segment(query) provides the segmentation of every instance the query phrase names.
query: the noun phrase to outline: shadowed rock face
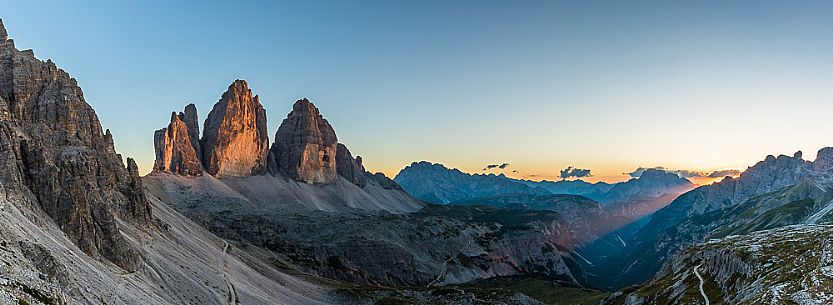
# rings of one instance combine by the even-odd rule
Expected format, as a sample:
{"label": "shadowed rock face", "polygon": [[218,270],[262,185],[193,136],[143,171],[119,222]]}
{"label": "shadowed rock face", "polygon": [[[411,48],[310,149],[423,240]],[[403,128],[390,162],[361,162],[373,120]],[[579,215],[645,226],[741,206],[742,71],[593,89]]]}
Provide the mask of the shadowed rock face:
{"label": "shadowed rock face", "polygon": [[202,143],[203,164],[205,171],[217,177],[242,177],[261,174],[265,172],[269,149],[268,142],[266,112],[260,103],[258,96],[252,96],[252,92],[244,80],[236,80],[222,96],[219,102],[215,104],[204,123]]}
{"label": "shadowed rock face", "polygon": [[362,164],[362,160],[360,156],[353,158],[351,153],[345,145],[337,143],[336,160],[337,173],[348,180],[360,187],[364,187],[366,184],[366,171]]}
{"label": "shadowed rock face", "polygon": [[196,127],[196,108],[191,104],[186,107],[186,112],[178,114],[172,112],[171,117],[171,121],[167,127],[162,129],[156,130],[154,136],[154,144],[156,155],[156,159],[153,170],[159,172],[166,172],[189,176],[201,176],[203,171],[200,157],[198,151],[199,145],[192,142],[197,140],[199,136],[192,133],[198,131],[198,127]]}
{"label": "shadowed rock face", "polygon": [[0,196],[12,203],[41,208],[67,235],[83,251],[94,257],[104,257],[124,269],[133,270],[140,264],[140,258],[119,233],[117,218],[143,225],[150,224],[151,212],[133,160],[129,158],[127,168],[113,149],[112,134],[103,134],[98,118],[92,108],[85,102],[83,94],[76,81],[50,61],[37,60],[31,50],[19,51],[8,37],[0,20]]}
{"label": "shadowed rock face", "polygon": [[187,127],[190,140],[198,159],[202,160],[202,149],[200,143],[200,134],[198,118],[196,107],[193,103],[186,105],[184,112],[179,114],[179,118],[184,122]]}
{"label": "shadowed rock face", "polygon": [[336,180],[338,175],[336,162],[337,150],[337,138],[334,130],[327,120],[320,114],[318,109],[307,99],[299,100],[293,105],[293,109],[283,121],[276,134],[274,143],[271,150],[275,158],[278,173],[283,174],[293,179],[309,183],[327,183]]}

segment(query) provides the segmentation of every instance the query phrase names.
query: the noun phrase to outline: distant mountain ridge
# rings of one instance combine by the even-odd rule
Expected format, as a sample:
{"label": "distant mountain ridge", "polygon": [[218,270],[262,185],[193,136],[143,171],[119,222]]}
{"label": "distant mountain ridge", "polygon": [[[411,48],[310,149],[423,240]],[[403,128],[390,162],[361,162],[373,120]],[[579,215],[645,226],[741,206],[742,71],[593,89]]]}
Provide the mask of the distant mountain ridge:
{"label": "distant mountain ridge", "polygon": [[675,174],[655,169],[646,170],[641,177],[614,184],[602,182],[590,183],[580,180],[545,181],[535,181],[510,178],[502,174],[469,174],[456,169],[450,169],[441,164],[421,161],[405,167],[394,178],[407,192],[419,199],[433,203],[447,204],[452,202],[488,196],[511,194],[533,194],[537,195],[558,194],[582,195],[605,204],[618,202],[660,197],[667,194],[680,194],[695,187],[690,181]]}
{"label": "distant mountain ridge", "polygon": [[[817,223],[831,219],[830,210],[833,197],[833,174],[830,160],[833,160],[833,148],[824,148],[819,151],[815,162],[804,160],[800,151],[791,156],[781,155],[777,157],[771,155],[749,168],[737,178],[726,178],[720,182],[698,188],[680,196],[670,204],[654,213],[649,221],[628,243],[628,253],[622,256],[620,261],[611,262],[611,266],[629,266],[619,274],[609,274],[615,278],[614,287],[641,282],[649,278],[662,264],[665,260],[672,257],[681,246],[699,242],[707,238],[718,238],[733,234],[747,234],[754,231],[804,223]],[[605,273],[596,270],[600,275]]]}

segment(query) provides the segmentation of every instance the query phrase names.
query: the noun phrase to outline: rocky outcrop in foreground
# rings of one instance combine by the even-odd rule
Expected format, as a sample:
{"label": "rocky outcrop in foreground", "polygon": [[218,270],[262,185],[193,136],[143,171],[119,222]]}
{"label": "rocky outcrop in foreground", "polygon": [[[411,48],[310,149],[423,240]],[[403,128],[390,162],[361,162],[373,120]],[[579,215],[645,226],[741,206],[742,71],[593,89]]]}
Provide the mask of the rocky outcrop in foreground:
{"label": "rocky outcrop in foreground", "polygon": [[[18,51],[0,21],[0,192],[5,200],[27,206],[37,207],[47,214],[81,250],[94,257],[102,257],[127,270],[134,270],[140,265],[140,258],[119,232],[118,219],[144,226],[151,222],[151,211],[136,171],[129,170],[113,149],[112,134],[103,132],[97,116],[86,100],[76,81],[50,61],[43,62],[37,59],[31,50]],[[127,163],[135,165],[129,158]]]}
{"label": "rocky outcrop in foreground", "polygon": [[202,142],[203,164],[206,172],[217,177],[243,177],[265,173],[267,163],[269,143],[268,137],[266,111],[260,103],[258,96],[253,96],[246,82],[242,80],[236,80],[222,96],[218,103],[214,105],[204,124]]}

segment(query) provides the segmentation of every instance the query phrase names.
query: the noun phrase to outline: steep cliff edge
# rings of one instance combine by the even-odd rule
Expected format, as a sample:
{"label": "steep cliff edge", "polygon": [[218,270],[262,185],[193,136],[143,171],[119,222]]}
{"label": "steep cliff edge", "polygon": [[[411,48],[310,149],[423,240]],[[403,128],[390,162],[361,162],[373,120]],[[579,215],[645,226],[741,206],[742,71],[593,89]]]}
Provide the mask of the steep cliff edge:
{"label": "steep cliff edge", "polygon": [[[340,304],[331,297],[331,288],[301,280],[265,265],[252,263],[255,259],[237,252],[235,248],[179,214],[153,196],[147,196],[135,162],[128,157],[125,165],[114,149],[113,136],[109,130],[103,133],[95,112],[86,102],[76,81],[50,61],[43,62],[36,59],[32,51],[17,51],[0,20],[0,211],[0,265],[6,266],[0,276],[0,303],[7,304],[254,304]],[[167,143],[175,143],[179,151],[190,151],[198,157],[193,135],[197,133],[195,108],[188,106],[182,114],[173,116]]]}
{"label": "steep cliff edge", "polygon": [[153,171],[174,173],[187,176],[200,176],[203,172],[199,141],[198,129],[196,119],[196,110],[193,104],[189,104],[186,108],[186,111],[178,114],[172,112],[170,124],[165,128],[155,131],[154,136],[154,144],[156,155]]}
{"label": "steep cliff edge", "polygon": [[203,135],[201,142],[204,169],[208,173],[217,177],[243,177],[265,173],[267,162],[269,145],[266,112],[259,101],[259,97],[253,95],[246,82],[242,80],[236,80],[231,84],[218,102],[214,106],[204,122]]}
{"label": "steep cliff edge", "polygon": [[140,258],[119,233],[118,219],[148,227],[151,222],[151,209],[142,192],[142,186],[135,171],[130,171],[113,149],[112,136],[108,130],[105,134],[93,109],[85,102],[83,93],[73,78],[50,61],[43,62],[37,59],[31,50],[18,51],[3,29],[0,39],[0,185],[0,192],[7,201],[44,210],[78,247],[91,256],[105,258],[127,270],[134,270],[139,266]]}
{"label": "steep cliff edge", "polygon": [[275,142],[272,146],[271,150],[276,160],[278,172],[296,180],[308,183],[327,183],[336,180],[338,175],[336,163],[336,158],[338,141],[334,130],[327,120],[320,114],[318,109],[308,99],[302,99],[295,102],[291,111],[281,124],[275,136]]}

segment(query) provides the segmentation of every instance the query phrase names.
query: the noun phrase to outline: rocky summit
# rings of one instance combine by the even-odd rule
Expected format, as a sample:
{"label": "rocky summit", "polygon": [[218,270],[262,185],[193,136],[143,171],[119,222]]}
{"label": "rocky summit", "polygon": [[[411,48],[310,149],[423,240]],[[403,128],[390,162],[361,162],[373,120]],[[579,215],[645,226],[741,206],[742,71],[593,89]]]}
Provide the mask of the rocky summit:
{"label": "rocky summit", "polygon": [[310,183],[325,183],[334,181],[338,175],[336,159],[338,141],[334,130],[327,120],[321,115],[315,105],[305,98],[295,102],[291,111],[281,124],[275,136],[275,142],[272,146],[271,150],[276,161],[277,171],[293,179]]}
{"label": "rocky summit", "polygon": [[[151,219],[151,212],[136,171],[130,170],[113,149],[112,136],[109,132],[104,133],[95,112],[85,100],[83,92],[74,79],[52,62],[38,60],[31,50],[18,51],[0,21],[0,125],[0,192],[6,200],[22,205],[37,207],[51,218],[77,246],[89,255],[103,257],[128,271],[137,268],[140,258],[119,233],[119,220],[148,225]],[[128,164],[136,165],[129,158]]]}
{"label": "rocky summit", "polygon": [[190,176],[198,176],[203,174],[202,161],[200,156],[199,135],[193,133],[198,133],[196,109],[193,104],[189,104],[185,109],[185,111],[178,114],[172,112],[170,124],[165,128],[155,131],[154,136],[154,142],[156,157],[153,170],[157,172],[167,172]]}
{"label": "rocky summit", "polygon": [[235,80],[212,109],[204,123],[203,136],[201,140],[204,170],[212,175],[219,177],[244,177],[265,172],[267,163],[269,142],[267,132],[267,126],[266,111],[260,103],[258,96],[253,96],[246,82],[242,80]]}

